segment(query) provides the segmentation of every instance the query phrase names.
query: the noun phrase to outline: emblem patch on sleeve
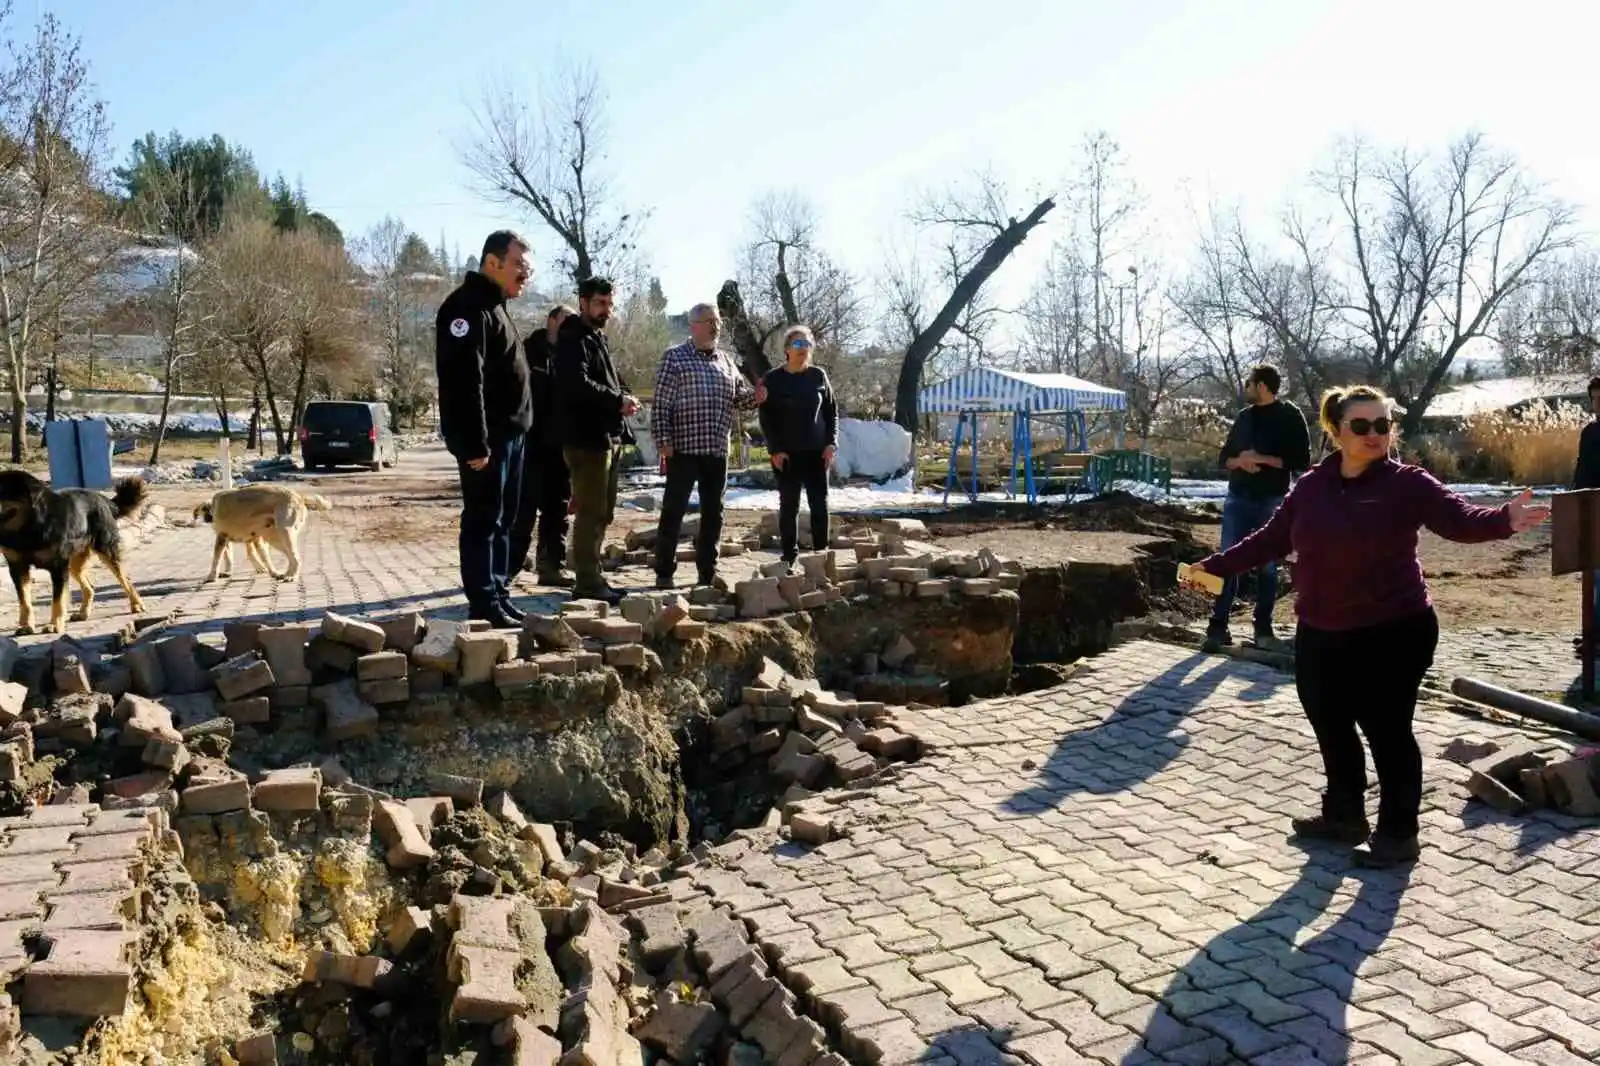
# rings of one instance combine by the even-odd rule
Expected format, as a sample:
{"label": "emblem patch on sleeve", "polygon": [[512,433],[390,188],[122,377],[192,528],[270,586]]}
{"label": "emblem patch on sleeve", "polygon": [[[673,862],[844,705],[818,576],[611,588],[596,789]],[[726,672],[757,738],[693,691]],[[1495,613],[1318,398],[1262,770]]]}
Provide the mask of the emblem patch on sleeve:
{"label": "emblem patch on sleeve", "polygon": [[457,338],[462,338],[466,337],[470,329],[468,321],[463,318],[457,318],[451,322],[449,329],[452,335]]}

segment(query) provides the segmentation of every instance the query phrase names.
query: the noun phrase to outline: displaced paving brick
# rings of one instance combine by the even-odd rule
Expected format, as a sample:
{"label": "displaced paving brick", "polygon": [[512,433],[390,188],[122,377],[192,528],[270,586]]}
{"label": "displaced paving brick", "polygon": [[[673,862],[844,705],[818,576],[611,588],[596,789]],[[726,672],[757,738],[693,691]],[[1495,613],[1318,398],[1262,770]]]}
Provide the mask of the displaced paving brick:
{"label": "displaced paving brick", "polygon": [[634,1034],[641,1043],[661,1052],[677,1063],[696,1062],[722,1031],[723,1021],[717,1009],[709,1003],[688,1003],[672,1001],[658,1007]]}
{"label": "displaced paving brick", "polygon": [[625,918],[626,925],[634,935],[640,957],[647,969],[657,973],[686,947],[688,936],[679,920],[677,904],[661,904],[630,911]]}
{"label": "displaced paving brick", "polygon": [[302,982],[331,982],[368,990],[376,988],[393,971],[393,964],[387,960],[372,955],[350,955],[315,949],[309,951],[302,971]]}
{"label": "displaced paving brick", "polygon": [[278,1060],[275,1036],[268,1031],[244,1038],[236,1042],[234,1049],[234,1056],[240,1066],[277,1066]]}
{"label": "displaced paving brick", "polygon": [[409,700],[411,691],[409,680],[404,677],[373,680],[358,681],[358,694],[362,700],[374,705],[388,705],[405,703]]}
{"label": "displaced paving brick", "polygon": [[248,809],[250,805],[251,788],[247,779],[241,773],[229,777],[209,778],[194,778],[181,794],[181,803],[183,811],[190,814],[211,814]]}
{"label": "displaced paving brick", "polygon": [[469,808],[481,805],[484,783],[484,779],[436,772],[430,772],[426,778],[427,786],[431,792],[448,797],[459,807]]}
{"label": "displaced paving brick", "polygon": [[27,686],[8,680],[0,681],[0,727],[8,726],[19,719],[25,708],[28,692]]}
{"label": "displaced paving brick", "polygon": [[263,628],[257,632],[257,640],[279,686],[283,688],[308,687],[314,679],[307,664],[307,645],[313,634],[312,627],[305,624],[287,624]]}
{"label": "displaced paving brick", "polygon": [[158,739],[179,743],[182,739],[174,724],[172,715],[168,708],[154,700],[131,694],[123,696],[116,706],[114,715],[122,724],[122,730],[119,740],[120,746],[143,749],[151,739]]}
{"label": "displaced paving brick", "polygon": [[322,783],[321,771],[314,767],[297,767],[268,771],[254,787],[252,795],[253,805],[259,810],[290,812],[313,812],[318,810]]}
{"label": "displaced paving brick", "polygon": [[79,1017],[120,1016],[126,1009],[132,978],[130,958],[136,942],[128,933],[85,930],[67,930],[49,935],[48,955],[28,968],[23,985],[22,1008],[25,1014],[65,1015]]}
{"label": "displaced paving brick", "polygon": [[271,699],[265,695],[258,695],[235,700],[218,703],[218,712],[238,724],[259,724],[270,720]]}
{"label": "displaced paving brick", "polygon": [[432,830],[447,821],[454,812],[455,806],[452,800],[447,796],[411,797],[403,802],[412,813],[423,838],[431,843]]}
{"label": "displaced paving brick", "polygon": [[411,650],[411,659],[416,665],[449,676],[454,676],[459,672],[460,652],[457,646],[457,635],[468,631],[462,624],[442,619],[430,619],[424,636]]}
{"label": "displaced paving brick", "polygon": [[333,642],[349,646],[365,653],[379,652],[383,648],[386,637],[385,629],[375,624],[331,612],[325,612],[321,626],[321,635]]}
{"label": "displaced paving brick", "polygon": [[409,670],[409,658],[404,652],[391,650],[371,653],[359,657],[356,661],[356,674],[359,681],[377,681],[406,677]]}
{"label": "displaced paving brick", "polygon": [[388,848],[386,863],[393,869],[408,869],[425,864],[433,857],[434,853],[417,826],[413,813],[404,803],[393,800],[381,800],[374,806],[373,817],[374,828]]}
{"label": "displaced paving brick", "polygon": [[376,623],[384,632],[384,647],[408,654],[413,650],[422,637],[425,625],[423,617],[420,613],[413,612],[397,617],[381,620]]}
{"label": "displaced paving brick", "polygon": [[380,718],[376,709],[359,697],[354,680],[345,680],[311,689],[310,696],[313,703],[323,709],[325,736],[330,741],[336,742],[369,735],[376,731]]}
{"label": "displaced paving brick", "polygon": [[427,933],[431,930],[431,916],[428,911],[416,906],[407,906],[398,912],[387,928],[385,935],[386,942],[391,952],[397,955],[403,954],[417,936]]}
{"label": "displaced paving brick", "polygon": [[531,684],[537,680],[540,674],[538,663],[522,659],[495,664],[491,677],[497,689],[506,689]]}
{"label": "displaced paving brick", "polygon": [[1559,762],[1543,768],[1543,778],[1547,794],[1556,807],[1564,813],[1581,817],[1600,816],[1600,795],[1596,792],[1593,775],[1595,758],[1591,756]]}
{"label": "displaced paving brick", "polygon": [[493,679],[494,665],[514,659],[517,652],[515,634],[496,630],[482,633],[459,633],[456,638],[456,645],[459,652],[459,666],[458,683],[464,686],[490,684]]}
{"label": "displaced paving brick", "polygon": [[254,694],[275,684],[276,680],[268,663],[251,653],[224,662],[210,671],[219,695],[226,701],[238,700]]}
{"label": "displaced paving brick", "polygon": [[793,839],[806,844],[819,845],[827,843],[832,837],[833,825],[830,819],[821,815],[809,813],[797,813],[790,819],[789,826]]}
{"label": "displaced paving brick", "polygon": [[517,987],[515,977],[521,956],[515,951],[506,951],[460,943],[459,936],[452,941],[447,958],[448,977],[459,987],[451,1001],[450,1016],[452,1022],[495,1023],[525,1011],[529,1003]]}

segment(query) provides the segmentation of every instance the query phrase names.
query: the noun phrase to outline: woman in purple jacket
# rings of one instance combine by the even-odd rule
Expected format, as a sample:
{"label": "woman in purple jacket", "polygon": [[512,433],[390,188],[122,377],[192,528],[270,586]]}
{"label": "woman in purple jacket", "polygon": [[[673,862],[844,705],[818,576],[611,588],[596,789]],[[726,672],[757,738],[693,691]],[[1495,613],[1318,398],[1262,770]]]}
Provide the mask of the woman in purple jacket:
{"label": "woman in purple jacket", "polygon": [[[1503,539],[1545,521],[1550,509],[1532,504],[1530,491],[1498,508],[1474,507],[1420,468],[1390,458],[1393,441],[1392,404],[1380,390],[1359,386],[1328,391],[1321,402],[1321,423],[1337,449],[1298,481],[1265,526],[1233,547],[1202,560],[1194,569],[1222,577],[1234,576],[1295,553],[1293,573],[1298,621],[1295,643],[1297,693],[1318,740],[1328,781],[1319,816],[1294,820],[1295,835],[1356,845],[1355,859],[1364,866],[1389,866],[1415,861],[1422,788],[1422,757],[1411,726],[1420,684],[1433,659],[1439,631],[1418,555],[1418,531],[1424,526],[1448,540],[1469,543]],[[1357,727],[1367,738],[1381,790],[1376,832],[1370,831],[1365,809],[1366,767]]]}

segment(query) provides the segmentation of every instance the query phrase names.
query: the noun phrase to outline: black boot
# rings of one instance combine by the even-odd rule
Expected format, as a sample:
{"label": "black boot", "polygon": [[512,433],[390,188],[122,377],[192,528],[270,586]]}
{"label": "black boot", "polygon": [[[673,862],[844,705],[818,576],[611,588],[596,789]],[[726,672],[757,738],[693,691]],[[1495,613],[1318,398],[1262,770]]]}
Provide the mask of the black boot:
{"label": "black boot", "polygon": [[1326,841],[1343,844],[1355,845],[1364,843],[1370,837],[1370,826],[1365,816],[1346,818],[1331,818],[1324,815],[1294,819],[1291,824],[1294,831],[1294,836],[1301,839]]}
{"label": "black boot", "polygon": [[1420,855],[1420,845],[1417,837],[1399,838],[1375,833],[1366,844],[1354,848],[1352,854],[1357,865],[1367,868],[1383,869],[1415,863]]}

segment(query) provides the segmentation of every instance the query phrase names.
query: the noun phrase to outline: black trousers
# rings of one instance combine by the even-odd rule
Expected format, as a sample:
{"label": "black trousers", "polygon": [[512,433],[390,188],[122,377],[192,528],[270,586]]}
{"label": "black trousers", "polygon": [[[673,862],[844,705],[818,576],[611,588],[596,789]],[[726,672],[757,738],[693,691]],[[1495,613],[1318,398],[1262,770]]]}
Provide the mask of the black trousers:
{"label": "black trousers", "polygon": [[782,559],[793,563],[798,554],[798,517],[800,497],[803,489],[808,505],[814,550],[825,550],[829,545],[828,468],[821,451],[789,452],[784,466],[776,471],[780,502],[779,513],[779,531]]}
{"label": "black trousers", "polygon": [[698,486],[700,523],[695,543],[698,580],[700,584],[709,584],[716,574],[723,518],[727,463],[726,455],[675,455],[667,459],[666,482],[657,533],[655,567],[658,579],[670,581],[676,570],[678,539],[691,492]]}
{"label": "black trousers", "polygon": [[521,570],[537,540],[536,569],[542,572],[559,570],[565,563],[569,517],[568,512],[572,492],[570,475],[561,448],[535,442],[529,437],[523,459],[523,478],[519,510],[510,532],[510,571],[513,576]]}
{"label": "black trousers", "polygon": [[475,471],[458,460],[463,504],[459,535],[460,566],[464,591],[470,607],[476,611],[492,610],[509,597],[510,553],[510,528],[518,513],[523,474],[524,437],[518,435],[510,440],[491,444],[488,466]]}
{"label": "black trousers", "polygon": [[1395,621],[1348,631],[1317,630],[1301,623],[1295,637],[1296,683],[1299,698],[1316,735],[1328,779],[1321,812],[1330,819],[1364,818],[1367,779],[1364,755],[1358,731],[1366,736],[1380,788],[1379,815],[1375,834],[1396,840],[1417,836],[1422,790],[1422,758],[1412,727],[1420,683],[1432,663],[1439,636],[1438,616],[1430,610]]}

